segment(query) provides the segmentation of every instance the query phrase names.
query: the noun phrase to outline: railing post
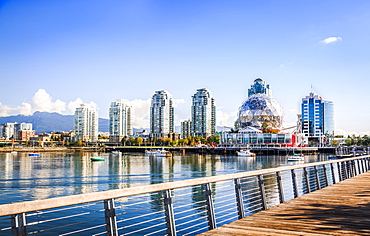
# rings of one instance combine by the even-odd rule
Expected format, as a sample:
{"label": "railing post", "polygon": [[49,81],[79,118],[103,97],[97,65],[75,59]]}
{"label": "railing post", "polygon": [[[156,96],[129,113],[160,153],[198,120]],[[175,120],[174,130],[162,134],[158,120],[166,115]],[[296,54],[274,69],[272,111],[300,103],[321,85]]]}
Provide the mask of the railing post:
{"label": "railing post", "polygon": [[333,184],[336,184],[335,175],[333,163],[330,163],[331,170],[333,182]]}
{"label": "railing post", "polygon": [[108,200],[104,200],[105,215],[106,229],[106,235],[109,236],[118,236],[117,227],[116,217],[114,205],[114,200],[112,199],[106,199]]}
{"label": "railing post", "polygon": [[342,181],[343,180],[342,171],[341,170],[342,166],[340,162],[337,162],[338,178],[339,176],[338,182]]}
{"label": "railing post", "polygon": [[11,218],[12,235],[15,236],[25,236],[27,235],[26,228],[26,220],[25,213],[21,213],[21,214],[12,215]]}
{"label": "railing post", "polygon": [[352,169],[352,177],[356,176],[357,174],[356,165],[356,161],[354,160],[351,161]]}
{"label": "railing post", "polygon": [[348,175],[347,173],[348,178],[351,178],[352,176],[352,170],[350,161],[346,161],[347,167],[347,171]]}
{"label": "railing post", "polygon": [[305,167],[303,168],[305,181],[306,183],[307,193],[310,193],[311,191],[309,180],[308,171],[307,172],[307,167]]}
{"label": "railing post", "polygon": [[314,170],[316,178],[317,189],[321,189],[319,175],[318,170],[316,164],[314,167]]}
{"label": "railing post", "polygon": [[298,196],[298,188],[297,183],[295,170],[293,169],[291,170],[292,182],[293,188],[294,198],[297,198]]}
{"label": "railing post", "polygon": [[238,215],[238,219],[241,219],[245,217],[245,213],[243,201],[242,196],[242,192],[241,188],[240,179],[238,178],[236,179],[234,179],[234,183],[236,196],[237,207]]}
{"label": "railing post", "polygon": [[342,172],[343,176],[342,180],[348,179],[348,170],[347,172],[346,162],[344,161],[341,163],[342,167]]}
{"label": "railing post", "polygon": [[209,230],[215,229],[216,227],[216,220],[214,211],[214,207],[213,202],[211,188],[210,183],[203,184],[204,190],[206,201],[207,207],[208,225]]}
{"label": "railing post", "polygon": [[264,211],[265,210],[267,209],[267,205],[265,189],[263,180],[263,176],[261,175],[256,176],[258,177],[258,182],[260,191],[262,207]]}
{"label": "railing post", "polygon": [[360,173],[365,173],[366,172],[365,167],[365,160],[363,157],[361,160],[361,166],[362,172]]}
{"label": "railing post", "polygon": [[323,165],[323,169],[325,182],[326,186],[325,186],[326,188],[329,184],[327,172],[327,169],[325,165]]}
{"label": "railing post", "polygon": [[165,217],[166,221],[167,235],[174,236],[176,236],[176,229],[174,215],[173,208],[173,204],[170,190],[168,189],[164,191],[163,190],[164,201]]}
{"label": "railing post", "polygon": [[280,203],[286,202],[285,201],[283,186],[281,175],[282,174],[278,171],[277,173],[276,171],[277,182],[279,194],[279,197]]}

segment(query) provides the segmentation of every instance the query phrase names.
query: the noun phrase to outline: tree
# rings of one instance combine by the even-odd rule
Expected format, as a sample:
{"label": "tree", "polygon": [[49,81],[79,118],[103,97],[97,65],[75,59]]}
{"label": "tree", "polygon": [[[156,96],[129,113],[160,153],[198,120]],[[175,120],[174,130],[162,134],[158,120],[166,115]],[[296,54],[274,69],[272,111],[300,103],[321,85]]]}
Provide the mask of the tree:
{"label": "tree", "polygon": [[331,145],[335,147],[339,146],[339,141],[335,140],[331,140],[330,143]]}
{"label": "tree", "polygon": [[170,138],[166,138],[165,141],[167,146],[170,146],[170,144],[172,141],[172,139]]}
{"label": "tree", "polygon": [[138,146],[142,146],[141,145],[143,142],[143,138],[139,137],[137,137],[135,138],[135,142]]}
{"label": "tree", "polygon": [[124,136],[121,141],[122,145],[125,146],[126,146],[127,138],[127,136]]}
{"label": "tree", "polygon": [[128,142],[129,146],[130,146],[134,145],[135,141],[135,138],[131,137],[129,137]]}

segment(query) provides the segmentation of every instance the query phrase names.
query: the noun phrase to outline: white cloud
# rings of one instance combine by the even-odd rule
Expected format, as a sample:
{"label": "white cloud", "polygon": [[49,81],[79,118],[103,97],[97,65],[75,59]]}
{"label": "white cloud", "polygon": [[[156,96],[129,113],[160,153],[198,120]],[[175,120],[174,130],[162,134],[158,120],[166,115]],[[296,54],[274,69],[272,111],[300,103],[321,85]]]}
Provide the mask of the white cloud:
{"label": "white cloud", "polygon": [[130,101],[128,101],[128,105],[132,107],[131,113],[132,125],[135,128],[148,128],[149,126],[149,112],[151,100],[150,98],[146,100],[137,99]]}
{"label": "white cloud", "polygon": [[236,112],[232,112],[228,113],[221,111],[223,110],[217,109],[216,114],[216,120],[217,126],[223,126],[230,127],[234,127],[234,124],[237,118],[237,116]]}
{"label": "white cloud", "polygon": [[[74,101],[69,102],[68,104],[58,99],[54,100],[53,99],[50,94],[49,94],[43,89],[39,89],[34,95],[30,103],[24,102],[19,106],[12,108],[6,105],[0,104],[0,116],[8,116],[21,114],[22,115],[32,115],[35,111],[48,112],[54,112],[66,115],[74,114],[75,109],[84,103],[79,97]],[[85,104],[97,109],[97,104],[91,101],[91,102]]]}
{"label": "white cloud", "polygon": [[10,106],[4,105],[1,103],[0,104],[0,116],[8,116],[10,111],[13,109],[9,107]]}
{"label": "white cloud", "polygon": [[342,38],[340,37],[329,37],[321,41],[320,42],[320,43],[325,44],[329,44],[334,43],[338,41],[342,41]]}
{"label": "white cloud", "polygon": [[32,99],[32,104],[31,102],[32,107],[32,111],[50,112],[54,112],[61,113],[66,110],[66,103],[58,99],[54,102],[53,103],[51,95],[47,93],[44,89],[39,89],[35,94]]}

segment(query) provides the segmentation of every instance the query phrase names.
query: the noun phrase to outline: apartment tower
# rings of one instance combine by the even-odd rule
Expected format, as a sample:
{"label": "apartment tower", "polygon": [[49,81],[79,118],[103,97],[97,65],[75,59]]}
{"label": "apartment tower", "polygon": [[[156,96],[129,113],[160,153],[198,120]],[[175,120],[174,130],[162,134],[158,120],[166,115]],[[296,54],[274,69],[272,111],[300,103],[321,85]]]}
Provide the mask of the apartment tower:
{"label": "apartment tower", "polygon": [[196,93],[192,96],[191,119],[191,136],[198,136],[207,137],[215,133],[216,119],[216,111],[215,102],[211,92],[205,88],[201,88],[203,89],[198,89]]}
{"label": "apartment tower", "polygon": [[164,90],[159,90],[161,91],[156,91],[152,97],[150,111],[150,134],[151,136],[167,138],[171,136],[174,131],[174,110],[173,105],[172,96],[169,92]]}
{"label": "apartment tower", "polygon": [[119,142],[121,141],[123,137],[132,135],[131,118],[131,108],[128,104],[128,100],[122,99],[117,99],[116,101],[112,102],[111,103],[109,110],[109,127],[110,141],[115,142]]}
{"label": "apartment tower", "polygon": [[81,140],[86,142],[97,141],[98,139],[98,115],[96,109],[86,104],[81,104],[80,107],[76,108],[74,116],[75,130],[76,140]]}

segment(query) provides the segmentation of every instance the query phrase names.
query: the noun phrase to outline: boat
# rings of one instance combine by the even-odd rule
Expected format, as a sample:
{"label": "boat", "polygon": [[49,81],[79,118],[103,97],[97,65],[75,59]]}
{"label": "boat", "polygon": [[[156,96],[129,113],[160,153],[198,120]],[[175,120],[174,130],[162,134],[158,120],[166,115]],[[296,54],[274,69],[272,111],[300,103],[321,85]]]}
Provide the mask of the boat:
{"label": "boat", "polygon": [[287,158],[288,161],[304,161],[304,156],[303,156],[299,154],[295,155],[289,156]]}
{"label": "boat", "polygon": [[105,161],[105,159],[101,157],[91,157],[91,161]]}
{"label": "boat", "polygon": [[28,153],[28,156],[40,156],[40,153],[36,152],[31,152],[33,153]]}
{"label": "boat", "polygon": [[117,154],[117,155],[121,153],[122,152],[116,150],[111,152],[113,154]]}
{"label": "boat", "polygon": [[17,151],[12,151],[11,154],[17,154]]}
{"label": "boat", "polygon": [[251,150],[248,149],[243,149],[239,151],[237,151],[237,155],[239,156],[252,157],[256,156],[256,154],[249,151]]}
{"label": "boat", "polygon": [[151,156],[164,157],[168,156],[172,156],[172,153],[168,151],[163,149],[158,149],[160,150],[145,150],[145,154]]}

